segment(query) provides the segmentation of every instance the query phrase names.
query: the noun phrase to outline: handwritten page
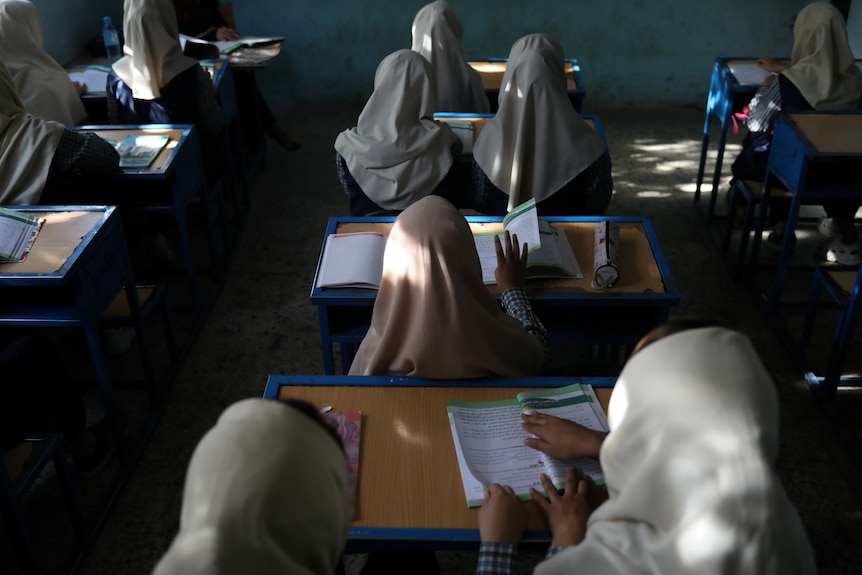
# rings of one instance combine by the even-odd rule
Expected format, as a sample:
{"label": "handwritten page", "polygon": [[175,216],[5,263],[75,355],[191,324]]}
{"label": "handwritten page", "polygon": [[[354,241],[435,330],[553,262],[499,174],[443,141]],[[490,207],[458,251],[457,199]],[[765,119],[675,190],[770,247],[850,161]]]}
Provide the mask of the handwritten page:
{"label": "handwritten page", "polygon": [[102,93],[106,93],[108,70],[99,69],[90,67],[82,71],[68,72],[71,81],[87,86],[86,93],[92,93],[97,94]]}

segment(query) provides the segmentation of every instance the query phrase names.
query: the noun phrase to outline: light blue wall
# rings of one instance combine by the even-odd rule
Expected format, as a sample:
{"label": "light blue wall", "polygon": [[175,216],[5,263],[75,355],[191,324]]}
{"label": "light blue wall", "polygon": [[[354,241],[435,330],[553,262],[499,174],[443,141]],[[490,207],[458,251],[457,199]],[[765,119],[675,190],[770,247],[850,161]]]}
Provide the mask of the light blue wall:
{"label": "light blue wall", "polygon": [[70,63],[85,52],[85,46],[88,40],[101,32],[103,16],[111,16],[115,25],[120,26],[122,22],[123,0],[30,0],[38,8],[42,24],[45,50],[56,60],[63,64]]}
{"label": "light blue wall", "polygon": [[[789,55],[792,45],[792,22],[796,11],[809,2],[802,0],[728,0],[708,2],[683,0],[505,0],[483,1],[449,0],[462,22],[467,56],[507,56],[513,42],[527,33],[544,32],[560,41],[567,56],[579,59],[587,92],[585,110],[593,103],[612,106],[665,104],[704,105],[713,59],[720,55]],[[267,90],[285,95],[295,104],[364,102],[373,87],[373,75],[380,60],[391,51],[410,46],[412,18],[426,0],[398,1],[366,0],[249,0],[233,3],[238,29],[247,34],[287,36],[282,54],[260,77]]]}
{"label": "light blue wall", "polygon": [[[709,2],[682,0],[506,0],[482,1],[450,0],[462,22],[467,56],[507,56],[513,41],[528,33],[545,32],[560,41],[568,57],[576,57],[580,62],[587,94],[584,107],[669,104],[704,106],[712,63],[716,56],[789,55],[792,45],[792,20],[807,0],[726,0]],[[282,54],[258,75],[266,95],[278,106],[363,104],[372,90],[374,73],[380,60],[394,50],[411,46],[410,28],[414,14],[427,1],[339,0],[234,0],[234,9],[238,31],[250,35],[277,35],[287,37]],[[62,61],[68,61],[85,39],[97,33],[103,12],[119,18],[123,4],[118,0],[34,0],[41,10],[49,51]]]}

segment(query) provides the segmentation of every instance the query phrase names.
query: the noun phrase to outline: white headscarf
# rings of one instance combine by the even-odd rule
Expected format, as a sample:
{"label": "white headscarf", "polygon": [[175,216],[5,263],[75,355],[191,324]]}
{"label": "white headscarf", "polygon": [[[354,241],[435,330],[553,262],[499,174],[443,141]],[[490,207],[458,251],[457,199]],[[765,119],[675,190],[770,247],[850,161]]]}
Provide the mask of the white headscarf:
{"label": "white headscarf", "polygon": [[469,225],[453,204],[439,196],[429,196],[411,205],[398,216],[388,238],[384,254],[382,283],[375,302],[370,329],[361,344],[349,372],[353,375],[402,375],[440,379],[535,375],[541,370],[544,358],[543,348],[538,339],[527,332],[519,322],[502,311],[481,279],[481,267]]}
{"label": "white headscarf", "polygon": [[474,159],[495,186],[510,196],[509,210],[533,197],[538,202],[551,196],[593,163],[605,150],[605,146],[595,132],[574,110],[566,92],[563,50],[556,41],[542,34],[531,34],[516,41],[511,50],[501,86],[498,112],[483,128],[474,146],[473,153]]}
{"label": "white headscarf", "polygon": [[160,97],[160,89],[169,83],[175,76],[197,64],[196,60],[184,56],[179,41],[179,35],[175,9],[171,0],[124,0],[124,57],[113,64],[113,69],[119,77],[132,91],[134,99],[151,100]]}
{"label": "white headscarf", "polygon": [[0,60],[0,205],[34,205],[39,203],[55,152],[65,129],[63,125],[56,122],[42,120],[26,113],[11,76],[4,64]]}
{"label": "white headscarf", "polygon": [[859,108],[862,91],[862,74],[855,63],[854,56],[850,48],[844,18],[836,7],[827,2],[816,2],[806,6],[797,15],[794,26],[794,44],[791,56],[791,65],[783,73],[797,88],[809,104],[816,110],[854,110]]}
{"label": "white headscarf", "polygon": [[611,430],[599,454],[610,498],[591,515],[583,543],[563,550],[534,569],[537,575],[580,573],[603,574],[781,575],[817,573],[812,552],[800,519],[771,468],[779,452],[778,403],[773,384],[747,337],[724,328],[706,328],[680,332],[652,343],[632,357],[621,374],[611,396],[608,415]]}
{"label": "white headscarf", "polygon": [[437,82],[436,111],[459,112],[488,113],[490,108],[479,73],[467,64],[462,45],[462,30],[461,25],[453,9],[446,0],[437,0],[421,8],[415,16],[412,27],[412,50],[420,54],[430,62]]}
{"label": "white headscarf", "polygon": [[179,533],[154,570],[154,575],[285,575],[315,575],[334,572],[347,537],[351,513],[347,466],[343,450],[321,425],[299,410],[274,400],[246,399],[227,408],[196,448],[190,462],[185,484]]}
{"label": "white headscarf", "polygon": [[367,197],[382,208],[392,210],[404,209],[417,200],[430,194],[445,177],[453,163],[451,147],[457,138],[447,125],[432,120],[435,109],[435,80],[429,62],[416,52],[404,49],[394,52],[381,61],[375,75],[374,90],[359,117],[356,127],[340,133],[335,142],[335,150],[344,157],[349,171]]}
{"label": "white headscarf", "polygon": [[38,11],[32,3],[26,0],[0,0],[0,56],[11,74],[19,95],[27,112],[42,119],[56,121],[66,125],[78,124],[88,116],[73,83],[66,72],[42,47],[43,35]]}

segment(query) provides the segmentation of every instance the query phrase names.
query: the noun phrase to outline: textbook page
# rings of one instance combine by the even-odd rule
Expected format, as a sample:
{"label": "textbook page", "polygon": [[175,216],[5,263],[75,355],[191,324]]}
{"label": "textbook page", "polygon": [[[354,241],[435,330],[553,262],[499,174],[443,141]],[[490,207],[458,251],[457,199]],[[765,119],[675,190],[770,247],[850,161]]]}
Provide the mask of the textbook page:
{"label": "textbook page", "polygon": [[762,68],[755,61],[745,62],[737,62],[729,63],[728,66],[734,76],[741,85],[758,85],[762,84],[766,77],[772,73]]}
{"label": "textbook page", "polygon": [[40,230],[46,219],[33,216],[14,210],[0,208],[0,262],[21,262],[25,261]]}
{"label": "textbook page", "polygon": [[107,87],[107,77],[110,71],[110,66],[90,66],[82,71],[72,71],[68,72],[70,80],[86,86],[86,90],[85,94],[102,94],[106,93]]}
{"label": "textbook page", "polygon": [[541,473],[547,474],[558,489],[564,487],[568,469],[573,465],[581,472],[589,476],[598,484],[605,482],[598,459],[558,460],[524,445],[524,439],[530,436],[521,426],[521,413],[531,409],[573,421],[592,429],[608,430],[596,414],[592,394],[586,393],[580,383],[560,389],[532,391],[520,394],[517,399],[492,402],[471,402],[452,401],[447,409],[468,506],[480,505],[484,492],[479,493],[479,487],[497,483],[511,486],[516,494],[523,499],[530,499],[529,491],[531,487],[543,492],[539,479]]}
{"label": "textbook page", "polygon": [[358,233],[335,234],[326,237],[317,280],[317,287],[356,287],[378,289],[382,279],[383,257],[387,235],[375,232],[356,232]]}

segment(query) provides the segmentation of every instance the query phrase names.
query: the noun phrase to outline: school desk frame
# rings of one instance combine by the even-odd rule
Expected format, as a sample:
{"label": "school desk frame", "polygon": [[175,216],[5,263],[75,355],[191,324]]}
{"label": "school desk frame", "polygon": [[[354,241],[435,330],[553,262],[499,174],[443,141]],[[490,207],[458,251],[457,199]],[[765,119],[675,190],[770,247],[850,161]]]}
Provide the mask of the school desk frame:
{"label": "school desk frame", "polygon": [[67,128],[80,132],[140,131],[167,130],[180,132],[177,142],[162,163],[157,159],[149,168],[125,168],[115,173],[83,176],[75,176],[76,186],[67,195],[69,201],[85,204],[106,204],[119,206],[123,212],[131,210],[137,211],[171,213],[176,219],[192,308],[201,318],[211,301],[204,301],[198,281],[198,270],[193,252],[187,210],[196,198],[200,199],[205,234],[213,271],[217,281],[221,279],[222,264],[216,242],[213,208],[217,201],[220,209],[222,224],[226,225],[224,205],[222,196],[215,197],[208,188],[198,131],[194,125],[180,124],[146,124],[142,125],[86,125]]}
{"label": "school desk frame", "polygon": [[[762,236],[765,229],[771,191],[777,181],[792,194],[782,245],[771,288],[761,295],[768,318],[774,318],[779,308],[782,289],[793,251],[794,233],[802,204],[819,204],[835,200],[856,200],[862,202],[862,112],[796,112],[792,113],[781,113],[775,123],[770,153],[749,256],[749,266],[756,266]],[[849,182],[842,182],[812,188],[806,184],[810,165],[845,165],[849,163],[859,166],[859,178]],[[845,131],[853,132],[850,142],[841,142],[836,150],[820,150],[800,123],[808,125],[819,120],[833,122],[838,120],[842,131],[832,130],[835,135],[848,135]]]}
{"label": "school desk frame", "polygon": [[[270,375],[265,386],[264,398],[276,400],[282,396],[291,397],[290,389],[295,386],[361,388],[485,388],[500,390],[500,399],[508,399],[515,395],[508,393],[508,389],[529,388],[548,389],[580,383],[592,385],[596,389],[610,390],[616,384],[616,378],[546,377],[494,378],[451,380],[438,380],[393,376],[319,376],[297,375]],[[456,527],[450,528],[368,526],[351,526],[346,547],[347,552],[366,552],[382,550],[417,549],[448,550],[463,549],[477,549],[480,539],[475,508],[469,511],[471,518],[469,528]],[[521,538],[520,545],[531,547],[546,547],[552,538],[549,530],[528,529]],[[451,437],[447,418],[441,409],[439,420],[446,428],[444,435]],[[360,471],[358,481],[361,494],[362,488],[363,447],[360,443]],[[363,421],[362,442],[367,442],[370,433],[367,420]],[[463,490],[450,494],[466,507]],[[347,410],[356,408],[348,405],[337,405],[335,410]],[[364,411],[363,420],[375,414]],[[454,449],[450,460],[454,461]]]}
{"label": "school desk frame", "polygon": [[[564,64],[571,65],[575,89],[567,89],[567,93],[570,101],[577,112],[581,113],[583,106],[583,101],[586,96],[585,86],[577,58],[566,58]],[[492,111],[496,111],[498,107],[498,101],[500,88],[491,87],[487,87],[483,79],[484,90]],[[473,67],[473,64],[481,65],[483,63],[508,63],[508,57],[491,57],[489,58],[468,58],[467,63]]]}
{"label": "school desk frame", "polygon": [[[96,212],[102,214],[65,261],[53,271],[14,271],[14,264],[4,265],[0,275],[0,292],[3,296],[0,306],[0,326],[21,327],[79,327],[84,331],[100,392],[120,458],[125,464],[130,461],[125,445],[124,434],[115,404],[112,379],[109,373],[97,325],[99,316],[121,290],[125,291],[130,312],[139,341],[147,341],[145,327],[119,214],[113,206],[17,206],[8,208],[34,215],[73,212]],[[144,347],[140,347],[142,363],[152,368]],[[40,245],[38,236],[32,250],[49,248]],[[153,374],[149,372],[148,379],[155,382]]]}
{"label": "school desk frame", "polygon": [[[592,217],[555,216],[544,218],[551,222],[572,222],[595,223],[606,220],[642,226],[664,286],[663,292],[641,292],[605,293],[598,291],[564,293],[527,291],[528,298],[548,330],[551,345],[587,345],[632,347],[646,331],[666,321],[671,307],[678,305],[680,296],[651,221],[643,217]],[[340,344],[342,372],[348,372],[356,347],[361,342],[369,328],[377,290],[326,289],[317,287],[317,277],[320,271],[320,258],[310,295],[311,304],[317,306],[324,368],[325,374],[334,374],[332,345]],[[341,224],[393,223],[396,218],[392,216],[372,217],[334,217],[329,219],[324,236],[333,235]],[[468,222],[484,223],[501,222],[502,216],[466,216]],[[584,275],[591,274],[590,270],[584,267]]]}

